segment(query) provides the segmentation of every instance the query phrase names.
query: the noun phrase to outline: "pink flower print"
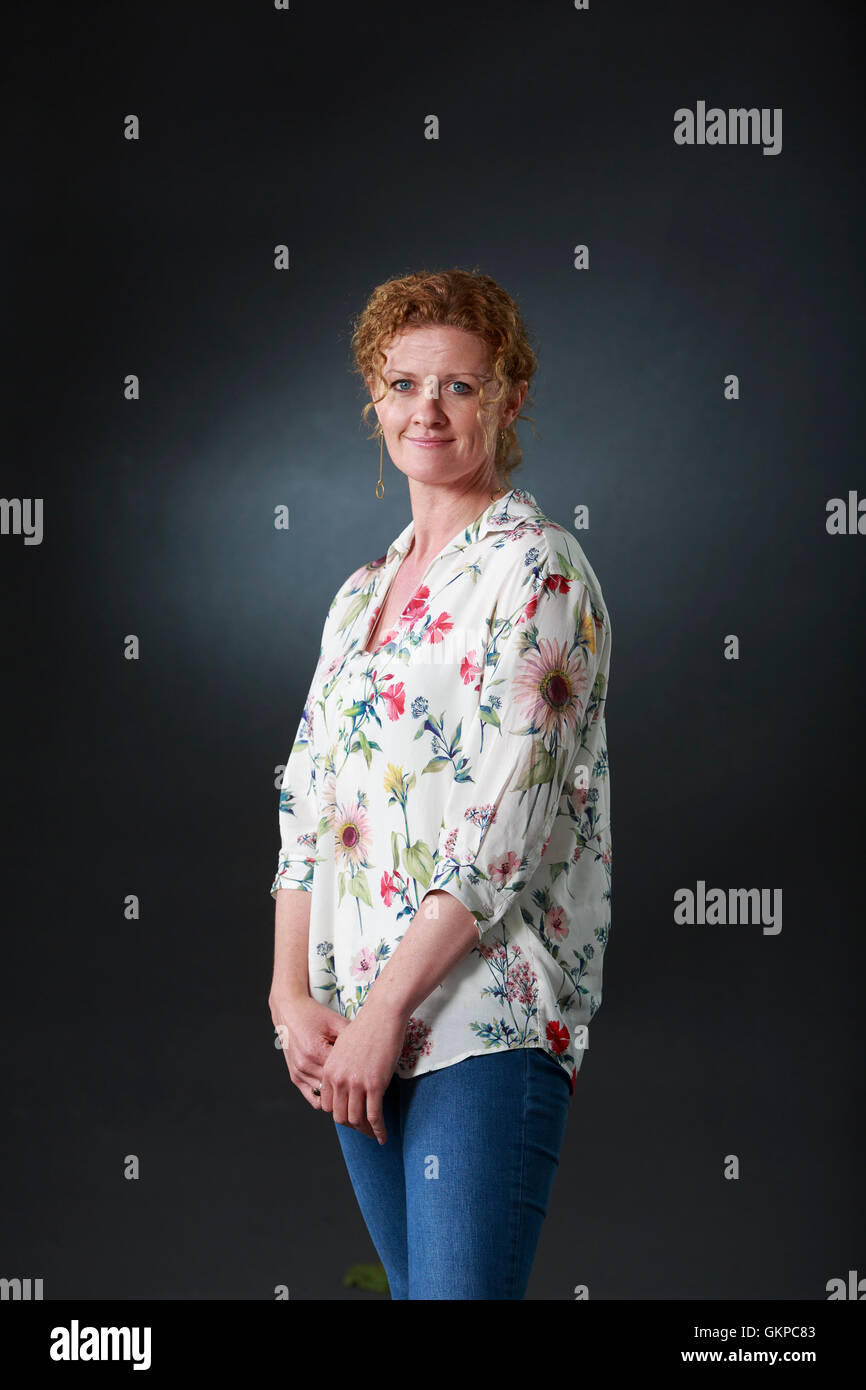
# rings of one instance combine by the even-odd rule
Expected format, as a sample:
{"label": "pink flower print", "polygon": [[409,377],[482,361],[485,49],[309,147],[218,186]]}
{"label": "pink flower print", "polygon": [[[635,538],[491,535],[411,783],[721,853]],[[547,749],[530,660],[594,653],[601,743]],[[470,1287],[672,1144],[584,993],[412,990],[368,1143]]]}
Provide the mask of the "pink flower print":
{"label": "pink flower print", "polygon": [[545,913],[543,920],[544,931],[548,937],[552,937],[561,942],[569,933],[569,929],[565,922],[565,915],[561,906],[554,906]]}
{"label": "pink flower print", "polygon": [[515,1001],[527,1007],[531,1006],[535,1002],[537,995],[537,978],[528,961],[522,960],[512,965],[508,972],[505,987],[507,997],[511,1002]]}
{"label": "pink flower print", "polygon": [[441,613],[437,619],[427,628],[425,635],[425,639],[434,644],[441,642],[445,636],[453,627],[453,622],[447,613]]}
{"label": "pink flower print", "polygon": [[350,972],[356,980],[369,982],[375,977],[377,962],[376,954],[367,947],[363,947],[350,965]]}
{"label": "pink flower print", "polygon": [[408,1021],[401,1053],[397,1063],[397,1069],[401,1072],[411,1072],[417,1065],[418,1061],[422,1055],[429,1055],[432,1049],[430,1038],[431,1028],[419,1018],[411,1016]]}
{"label": "pink flower print", "polygon": [[386,906],[390,907],[395,895],[400,895],[402,890],[400,884],[396,881],[391,872],[385,871],[382,875],[380,886],[380,892],[383,900]]}
{"label": "pink flower print", "polygon": [[520,866],[521,860],[514,852],[508,851],[507,856],[497,864],[489,863],[488,868],[489,877],[498,887],[503,887]]}
{"label": "pink flower print", "polygon": [[581,697],[586,681],[586,670],[572,655],[567,656],[567,642],[558,643],[550,639],[541,639],[537,650],[529,648],[513,681],[512,692],[516,700],[520,703],[532,724],[544,737],[556,731],[562,736],[577,728],[582,709]]}
{"label": "pink flower print", "polygon": [[423,586],[417,590],[415,595],[406,605],[401,616],[409,627],[426,614],[428,610],[427,600],[429,596],[429,588]]}
{"label": "pink flower print", "polygon": [[333,825],[335,836],[335,857],[348,867],[359,867],[366,863],[371,837],[370,823],[367,815],[358,802],[338,806],[334,807]]}
{"label": "pink flower print", "polygon": [[[460,673],[465,685],[467,685],[481,675],[481,668],[475,660],[475,650],[474,648],[461,660]],[[475,689],[480,689],[480,683],[475,685]]]}
{"label": "pink flower print", "polygon": [[499,943],[483,944],[479,946],[479,953],[486,961],[504,962],[506,955],[506,949],[503,943]]}
{"label": "pink flower print", "polygon": [[612,858],[612,850],[609,845],[603,852],[601,857],[602,861],[605,865],[610,865]]}
{"label": "pink flower print", "polygon": [[382,691],[382,697],[385,701],[389,720],[396,721],[405,711],[405,691],[403,682],[399,682],[395,685],[391,685]]}
{"label": "pink flower print", "polygon": [[542,848],[541,855],[542,860],[550,841],[551,836],[549,835],[545,841]]}

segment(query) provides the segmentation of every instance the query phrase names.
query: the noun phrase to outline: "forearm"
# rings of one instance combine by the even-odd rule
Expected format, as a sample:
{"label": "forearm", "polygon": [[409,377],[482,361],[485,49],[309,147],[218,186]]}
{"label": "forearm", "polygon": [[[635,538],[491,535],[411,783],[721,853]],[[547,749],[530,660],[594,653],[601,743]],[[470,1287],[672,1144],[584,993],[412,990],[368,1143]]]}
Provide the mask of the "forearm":
{"label": "forearm", "polygon": [[279,889],[275,899],[274,965],[271,996],[285,1000],[297,998],[309,998],[308,949],[312,893],[297,889]]}
{"label": "forearm", "polygon": [[429,996],[432,992],[480,940],[473,913],[445,890],[437,890],[427,895],[403,936],[394,954],[371,986],[363,1006],[364,1010],[384,1010],[408,1019],[416,1006]]}

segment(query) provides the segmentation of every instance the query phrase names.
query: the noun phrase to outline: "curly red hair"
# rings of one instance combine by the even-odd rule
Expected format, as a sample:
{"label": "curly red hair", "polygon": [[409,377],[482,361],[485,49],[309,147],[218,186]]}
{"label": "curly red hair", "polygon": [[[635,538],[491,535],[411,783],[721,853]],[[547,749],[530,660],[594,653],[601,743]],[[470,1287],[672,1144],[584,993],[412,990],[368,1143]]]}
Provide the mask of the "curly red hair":
{"label": "curly red hair", "polygon": [[[363,310],[354,321],[351,343],[356,370],[366,384],[378,382],[384,385],[383,372],[387,347],[398,332],[407,327],[438,325],[455,327],[473,333],[487,345],[493,381],[483,384],[479,397],[479,419],[485,407],[493,407],[483,426],[488,451],[499,419],[497,408],[521,381],[531,382],[538,363],[516,302],[491,278],[479,272],[455,268],[438,272],[423,271],[385,281],[374,289]],[[523,456],[516,434],[516,419],[532,420],[522,411],[497,439],[494,461],[498,480],[508,490],[510,475],[519,467]],[[384,393],[364,406],[362,413],[365,422]]]}

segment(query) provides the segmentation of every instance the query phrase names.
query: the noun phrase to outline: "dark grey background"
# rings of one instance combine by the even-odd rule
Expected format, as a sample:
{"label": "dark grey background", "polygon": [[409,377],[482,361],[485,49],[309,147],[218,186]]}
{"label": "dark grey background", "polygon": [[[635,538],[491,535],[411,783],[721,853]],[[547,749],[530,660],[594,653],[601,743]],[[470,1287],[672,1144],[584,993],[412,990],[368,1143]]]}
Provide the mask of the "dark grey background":
{"label": "dark grey background", "polygon": [[[295,1299],[367,1298],[340,1283],[350,1263],[375,1259],[328,1116],[311,1111],[291,1085],[268,1016],[278,795],[272,782],[295,733],[329,599],[352,569],[381,554],[410,517],[407,483],[386,459],[386,500],[377,502],[378,450],[359,423],[362,396],[348,359],[351,317],[382,278],[422,268],[481,267],[516,297],[539,346],[535,435],[520,425],[526,460],[514,477],[562,525],[586,502],[592,527],[578,536],[602,583],[614,630],[608,718],[614,846],[612,928],[601,1009],[578,1085],[528,1297],[567,1300],[585,1282],[593,1299],[824,1299],[827,1279],[866,1269],[863,1229],[863,537],[826,535],[826,500],[866,486],[862,453],[863,281],[861,66],[852,6],[640,4],[334,6],[296,3],[283,15],[265,5],[88,6],[86,15],[23,9],[6,35],[3,224],[6,242],[3,496],[44,497],[44,544],[2,536],[6,829],[4,838],[2,1276],[43,1277],[46,1297],[266,1299],[284,1282]],[[674,145],[673,111],[696,104],[783,108],[783,151]],[[673,893],[700,878],[714,886],[783,888],[783,928],[674,926]],[[125,373],[141,375],[142,401],[123,401]],[[121,659],[125,634],[140,634],[141,661]],[[274,272],[272,246],[287,242],[292,270]],[[572,269],[572,246],[590,245],[590,272]],[[141,116],[141,141],[121,138],[127,112]],[[141,921],[123,920],[125,894],[141,895]],[[273,531],[273,507],[291,506],[291,531]],[[741,636],[741,660],[721,659],[728,632]],[[722,399],[728,372],[740,375],[741,401]],[[122,1178],[127,1153],[141,1157],[141,1181]],[[428,112],[442,120],[437,144],[422,138]],[[725,1155],[740,1156],[740,1181],[723,1180]]]}

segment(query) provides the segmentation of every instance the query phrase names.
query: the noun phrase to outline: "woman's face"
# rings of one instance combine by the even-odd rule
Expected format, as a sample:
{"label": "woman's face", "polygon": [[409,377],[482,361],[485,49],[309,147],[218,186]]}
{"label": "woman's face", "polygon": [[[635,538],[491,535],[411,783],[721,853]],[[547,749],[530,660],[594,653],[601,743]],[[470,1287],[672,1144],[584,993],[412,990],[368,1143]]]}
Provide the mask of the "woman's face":
{"label": "woman's face", "polygon": [[[387,392],[375,408],[384,433],[386,447],[396,467],[410,478],[425,483],[463,483],[467,488],[486,486],[492,475],[497,434],[493,430],[489,452],[485,445],[481,420],[492,418],[489,408],[477,419],[480,387],[491,375],[487,345],[473,334],[454,327],[431,326],[401,329],[387,350],[383,373]],[[500,428],[508,424],[519,409],[519,402],[514,409],[501,407]]]}

